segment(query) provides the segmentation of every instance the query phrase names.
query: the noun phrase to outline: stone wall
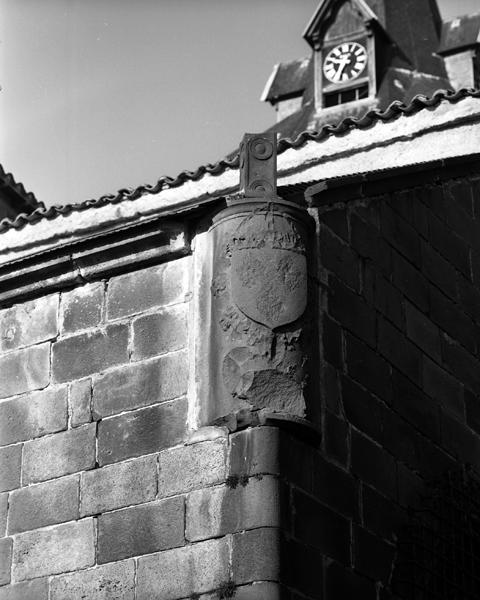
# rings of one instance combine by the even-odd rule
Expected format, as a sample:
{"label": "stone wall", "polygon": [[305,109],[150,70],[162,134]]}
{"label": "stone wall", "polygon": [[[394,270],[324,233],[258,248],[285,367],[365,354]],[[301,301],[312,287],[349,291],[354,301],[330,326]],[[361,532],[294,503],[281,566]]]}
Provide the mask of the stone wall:
{"label": "stone wall", "polygon": [[264,426],[255,434],[210,425],[196,430],[188,425],[191,283],[191,255],[19,304],[0,312],[0,554],[0,600],[112,600],[176,600],[186,598],[210,600],[235,597],[241,600],[279,597],[281,576],[279,532],[284,525],[286,488],[279,479],[277,430]]}
{"label": "stone wall", "polygon": [[232,416],[214,412],[215,425],[197,417],[213,396],[199,394],[199,356],[206,347],[211,321],[199,319],[200,295],[211,294],[211,278],[201,276],[202,246],[209,239],[203,227],[191,255],[42,296],[0,311],[0,600],[112,600],[224,600],[333,600],[347,598],[388,600],[399,561],[399,540],[410,509],[419,506],[431,480],[470,464],[480,469],[480,236],[479,175],[460,175],[461,165],[448,176],[447,170],[398,176],[393,182],[379,174],[366,184],[321,185],[310,198],[310,216],[316,220],[317,235],[309,249],[309,311],[318,310],[318,344],[312,343],[310,376],[320,381],[309,388],[305,415],[250,411],[233,396],[224,405],[243,409]]}
{"label": "stone wall", "polygon": [[[194,444],[183,451],[209,468],[179,485],[165,479],[173,457],[182,455],[182,449],[170,450],[186,438],[188,366],[187,353],[187,315],[189,303],[189,257],[33,300],[0,312],[0,445],[0,485],[1,581],[0,598],[46,598],[50,587],[50,599],[112,597],[133,598],[137,564],[130,557],[185,545],[185,494],[188,489],[216,483],[225,477],[225,440]],[[220,544],[212,543],[206,550],[216,556]]]}
{"label": "stone wall", "polygon": [[[322,489],[321,506],[304,485],[309,525],[304,529],[304,539],[323,556],[325,596],[318,587],[314,592],[302,591],[313,598],[391,598],[387,591],[395,575],[399,539],[407,517],[407,508],[416,507],[428,490],[425,484],[468,463],[478,472],[480,465],[480,182],[478,175],[472,178],[457,177],[441,182],[446,175],[438,172],[430,177],[436,184],[415,184],[416,175],[411,173],[392,184],[378,179],[364,185],[361,191],[358,185],[318,194],[315,211],[318,215],[322,341],[321,345],[323,420],[322,456],[329,462],[329,473],[314,474],[313,488]],[[324,505],[336,513],[335,534],[318,515],[325,511]]]}

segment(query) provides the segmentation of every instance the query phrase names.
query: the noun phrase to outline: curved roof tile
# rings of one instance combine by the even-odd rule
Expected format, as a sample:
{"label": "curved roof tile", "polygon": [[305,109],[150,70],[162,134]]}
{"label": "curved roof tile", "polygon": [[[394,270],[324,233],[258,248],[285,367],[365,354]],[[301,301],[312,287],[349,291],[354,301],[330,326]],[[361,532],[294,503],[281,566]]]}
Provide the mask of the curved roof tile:
{"label": "curved roof tile", "polygon": [[[109,194],[96,199],[91,199],[78,204],[69,204],[62,206],[55,205],[48,208],[40,207],[29,214],[21,213],[13,220],[6,218],[0,221],[0,234],[13,228],[18,229],[29,223],[35,223],[44,219],[53,219],[59,215],[82,211],[102,206],[106,204],[114,204],[127,200],[134,200],[146,194],[156,194],[166,188],[177,187],[188,181],[195,181],[200,179],[207,173],[214,175],[221,174],[228,168],[237,168],[239,164],[239,156],[237,152],[231,159],[224,159],[214,164],[209,164],[198,167],[195,171],[183,171],[175,177],[163,176],[153,185],[141,185],[133,189],[125,188],[118,190],[116,194]],[[317,131],[305,131],[294,139],[284,138],[278,141],[278,154],[292,148],[298,148],[310,141],[319,141],[331,135],[341,135],[351,129],[366,129],[378,121],[387,122],[401,115],[409,115],[414,114],[424,109],[437,106],[444,100],[454,103],[468,97],[480,98],[480,90],[472,89],[461,89],[455,92],[439,90],[433,94],[430,98],[423,95],[416,95],[408,105],[396,100],[384,111],[374,110],[369,111],[361,118],[347,117],[337,124],[326,124]]]}
{"label": "curved roof tile", "polygon": [[9,189],[20,208],[29,209],[33,210],[40,207],[44,208],[43,202],[39,202],[33,193],[26,190],[24,186],[21,182],[17,182],[12,174],[5,171],[2,165],[0,165],[0,184],[4,187]]}

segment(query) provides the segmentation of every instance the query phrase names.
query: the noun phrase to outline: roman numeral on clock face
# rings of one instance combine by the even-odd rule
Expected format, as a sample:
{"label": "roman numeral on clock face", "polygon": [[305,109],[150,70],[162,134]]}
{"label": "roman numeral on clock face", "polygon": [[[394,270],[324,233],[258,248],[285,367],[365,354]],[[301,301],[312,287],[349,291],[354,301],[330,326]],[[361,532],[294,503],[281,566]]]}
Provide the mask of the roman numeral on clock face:
{"label": "roman numeral on clock face", "polygon": [[365,69],[368,60],[366,48],[357,42],[347,42],[334,47],[327,55],[324,61],[323,68],[324,75],[327,80],[333,83],[343,83],[357,78]]}

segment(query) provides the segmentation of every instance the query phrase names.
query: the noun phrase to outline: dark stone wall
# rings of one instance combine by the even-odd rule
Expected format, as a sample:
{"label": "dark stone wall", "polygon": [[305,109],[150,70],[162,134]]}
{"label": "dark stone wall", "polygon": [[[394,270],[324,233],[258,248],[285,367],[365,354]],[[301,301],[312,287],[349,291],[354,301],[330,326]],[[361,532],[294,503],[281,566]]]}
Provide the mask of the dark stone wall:
{"label": "dark stone wall", "polygon": [[[316,582],[298,581],[298,589],[305,597],[332,600],[339,598],[388,599],[398,557],[398,541],[408,517],[407,509],[418,506],[429,489],[426,484],[466,465],[480,469],[480,178],[473,176],[445,180],[410,188],[407,174],[401,190],[383,192],[381,183],[375,184],[376,194],[342,201],[341,188],[331,196],[328,204],[316,209],[319,222],[318,244],[321,336],[322,446],[309,452],[308,461],[313,462],[312,481],[292,493],[293,537],[311,550],[311,557],[317,556]],[[304,476],[308,477],[308,468],[304,460]]]}

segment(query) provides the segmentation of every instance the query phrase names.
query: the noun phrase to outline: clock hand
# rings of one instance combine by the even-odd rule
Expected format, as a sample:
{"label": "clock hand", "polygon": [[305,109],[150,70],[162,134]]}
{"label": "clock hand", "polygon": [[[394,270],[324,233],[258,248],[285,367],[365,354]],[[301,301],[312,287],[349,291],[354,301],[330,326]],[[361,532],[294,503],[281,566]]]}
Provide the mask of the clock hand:
{"label": "clock hand", "polygon": [[331,62],[337,63],[342,63],[344,61],[345,57],[344,57],[341,59],[336,58],[332,57],[330,57],[327,59]]}
{"label": "clock hand", "polygon": [[335,75],[336,82],[337,81],[339,81],[343,71],[349,62],[349,58],[348,56],[341,59],[339,67]]}

